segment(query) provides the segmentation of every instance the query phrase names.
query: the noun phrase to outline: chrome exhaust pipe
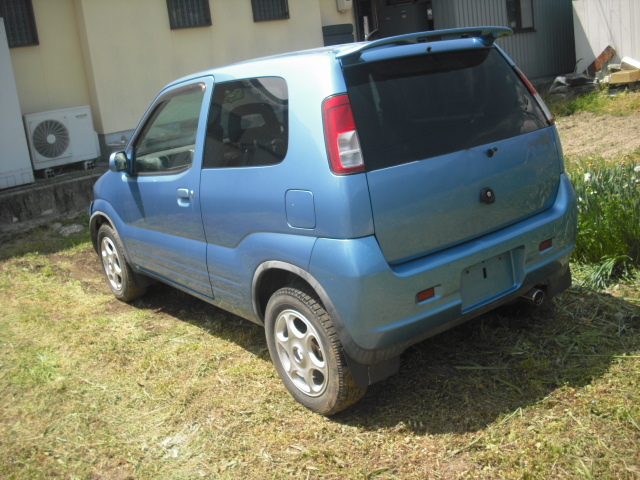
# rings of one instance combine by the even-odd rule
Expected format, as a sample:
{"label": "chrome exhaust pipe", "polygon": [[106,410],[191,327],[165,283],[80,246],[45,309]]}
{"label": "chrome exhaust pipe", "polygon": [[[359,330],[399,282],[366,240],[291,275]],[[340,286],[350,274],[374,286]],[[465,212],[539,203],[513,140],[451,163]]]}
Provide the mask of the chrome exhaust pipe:
{"label": "chrome exhaust pipe", "polygon": [[542,304],[545,300],[545,292],[538,288],[533,288],[519,298],[533,305],[538,306]]}

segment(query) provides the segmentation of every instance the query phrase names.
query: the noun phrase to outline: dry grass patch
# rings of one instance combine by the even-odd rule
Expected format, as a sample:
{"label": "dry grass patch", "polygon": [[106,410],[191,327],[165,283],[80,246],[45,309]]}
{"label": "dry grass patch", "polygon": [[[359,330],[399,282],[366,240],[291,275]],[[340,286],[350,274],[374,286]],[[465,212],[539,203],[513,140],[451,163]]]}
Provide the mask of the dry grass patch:
{"label": "dry grass patch", "polygon": [[371,387],[364,399],[353,408],[329,419],[308,412],[288,395],[270,364],[263,329],[161,284],[131,306],[114,300],[104,282],[97,257],[87,243],[44,254],[16,255],[0,263],[0,406],[0,476],[4,478],[81,478],[85,479],[203,478],[637,478],[640,461],[640,417],[637,378],[640,367],[638,288],[626,285],[610,295],[576,287],[558,299],[554,308],[532,311],[515,308],[485,316],[414,347],[403,356],[401,374]]}

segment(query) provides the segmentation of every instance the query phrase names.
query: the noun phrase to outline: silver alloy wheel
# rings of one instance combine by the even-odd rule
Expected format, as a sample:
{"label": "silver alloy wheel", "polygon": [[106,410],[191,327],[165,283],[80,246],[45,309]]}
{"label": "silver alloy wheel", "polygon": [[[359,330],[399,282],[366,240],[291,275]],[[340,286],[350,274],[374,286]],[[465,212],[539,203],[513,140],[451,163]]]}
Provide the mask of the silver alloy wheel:
{"label": "silver alloy wheel", "polygon": [[117,290],[121,290],[123,286],[122,269],[116,248],[113,242],[109,237],[105,236],[102,240],[101,245],[101,255],[104,269],[107,277],[113,289]]}
{"label": "silver alloy wheel", "polygon": [[312,323],[299,312],[288,309],[281,312],[275,321],[275,337],[278,356],[283,367],[289,378],[298,389],[309,396],[315,397],[319,396],[325,391],[328,380],[328,370],[325,351],[318,333]]}

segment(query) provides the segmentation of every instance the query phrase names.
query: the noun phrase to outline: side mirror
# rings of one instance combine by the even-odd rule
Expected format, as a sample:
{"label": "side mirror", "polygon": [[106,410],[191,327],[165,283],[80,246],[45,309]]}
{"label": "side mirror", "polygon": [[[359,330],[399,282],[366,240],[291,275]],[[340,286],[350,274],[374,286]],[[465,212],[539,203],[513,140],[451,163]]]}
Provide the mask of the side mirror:
{"label": "side mirror", "polygon": [[109,161],[109,169],[114,172],[125,171],[129,169],[129,161],[125,152],[122,151],[111,154]]}

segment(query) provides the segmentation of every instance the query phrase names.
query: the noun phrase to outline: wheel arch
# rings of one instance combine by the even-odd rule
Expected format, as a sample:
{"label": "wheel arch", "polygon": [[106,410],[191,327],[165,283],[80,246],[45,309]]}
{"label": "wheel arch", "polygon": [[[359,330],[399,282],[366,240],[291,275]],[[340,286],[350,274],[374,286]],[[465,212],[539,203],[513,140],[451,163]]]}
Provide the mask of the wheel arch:
{"label": "wheel arch", "polygon": [[306,284],[316,295],[328,312],[336,311],[327,293],[317,280],[308,272],[302,268],[286,262],[273,260],[263,263],[257,268],[254,274],[252,282],[252,298],[254,314],[264,325],[265,321],[265,315],[267,303],[272,295],[279,289],[293,284],[300,283]]}
{"label": "wheel arch", "polygon": [[371,362],[361,363],[353,357],[369,353],[360,349],[352,339],[328,294],[317,280],[307,271],[295,265],[280,261],[266,261],[257,268],[253,278],[252,289],[254,315],[264,326],[266,307],[270,297],[279,289],[289,285],[302,283],[307,285],[312,292],[316,294],[324,309],[329,313],[334,327],[341,341],[345,358],[357,385],[364,387],[382,380],[396,373],[399,369],[399,355],[393,355],[378,362]]}
{"label": "wheel arch", "polygon": [[92,214],[90,220],[90,225],[89,223],[91,239],[95,251],[98,252],[98,232],[101,226],[106,224],[110,226],[115,231],[117,231],[111,218],[105,213],[101,211],[97,211]]}

